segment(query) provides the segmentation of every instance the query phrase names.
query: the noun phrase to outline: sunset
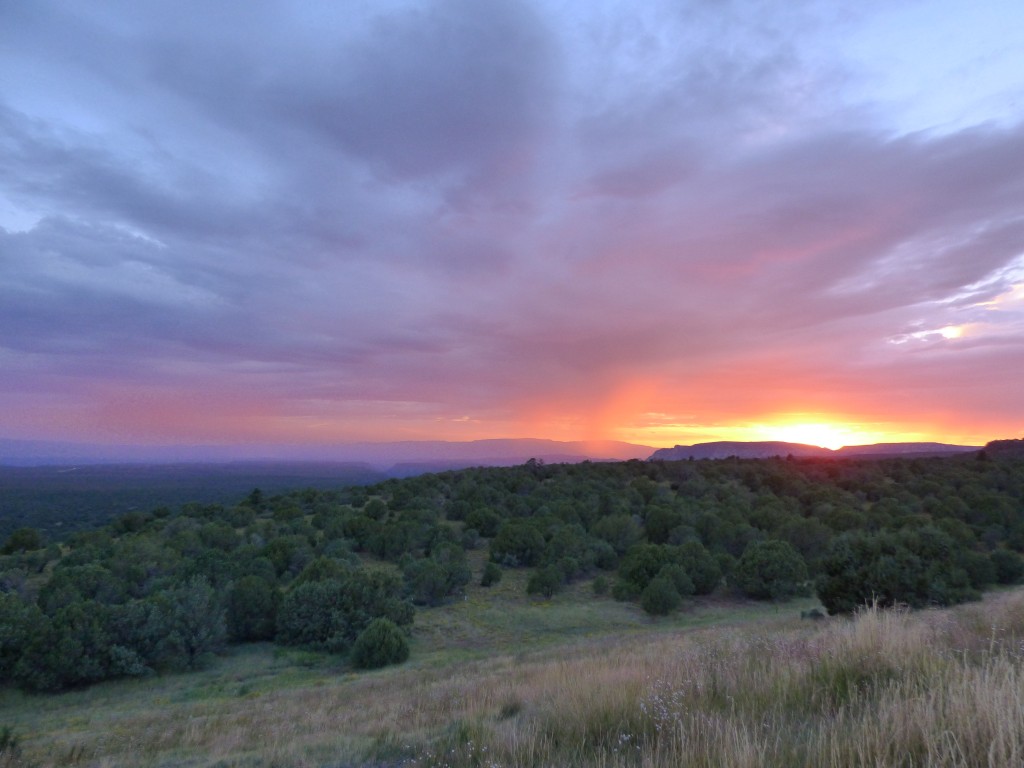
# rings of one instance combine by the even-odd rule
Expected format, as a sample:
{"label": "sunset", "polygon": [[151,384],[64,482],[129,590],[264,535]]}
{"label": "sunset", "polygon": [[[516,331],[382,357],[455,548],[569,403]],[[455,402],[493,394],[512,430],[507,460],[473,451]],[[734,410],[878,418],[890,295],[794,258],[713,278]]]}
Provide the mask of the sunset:
{"label": "sunset", "polygon": [[1023,0],[17,0],[0,1],[0,704],[0,767],[387,768],[668,768],[1024,765],[1024,30]]}
{"label": "sunset", "polygon": [[126,446],[219,446],[270,455],[288,445],[328,458],[336,445],[357,442],[538,438],[562,441],[621,441],[656,447],[720,440],[777,440],[829,447],[912,440],[972,445],[1024,433],[1024,13],[1019,2],[787,3],[469,1],[319,4],[81,3],[41,1],[6,3],[0,13],[0,412],[0,439]]}

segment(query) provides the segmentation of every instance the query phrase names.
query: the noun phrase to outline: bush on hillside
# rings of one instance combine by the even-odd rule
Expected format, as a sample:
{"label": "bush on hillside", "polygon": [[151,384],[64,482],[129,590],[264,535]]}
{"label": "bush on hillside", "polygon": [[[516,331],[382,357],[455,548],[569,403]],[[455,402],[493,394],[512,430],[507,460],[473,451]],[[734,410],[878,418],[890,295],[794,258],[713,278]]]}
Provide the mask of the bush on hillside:
{"label": "bush on hillside", "polygon": [[669,576],[663,576],[659,575],[650,581],[641,594],[640,603],[643,610],[649,614],[657,616],[664,616],[677,609],[681,604],[682,598],[672,580]]}
{"label": "bush on hillside", "polygon": [[562,571],[556,566],[545,566],[534,571],[527,582],[527,595],[540,595],[546,598],[550,598],[561,589],[564,579]]}
{"label": "bush on hillside", "polygon": [[758,599],[784,600],[803,593],[808,576],[806,565],[802,557],[789,543],[777,540],[753,542],[747,546],[734,571],[732,577],[735,584],[745,595]]}
{"label": "bush on hillside", "polygon": [[1024,559],[1018,553],[1008,549],[1002,548],[992,552],[990,557],[995,569],[996,579],[999,584],[1016,584],[1024,577]]}
{"label": "bush on hillside", "polygon": [[530,521],[515,519],[504,522],[490,544],[490,555],[492,560],[514,567],[519,566],[531,566],[537,564],[544,551],[546,543],[543,535]]}
{"label": "bush on hillside", "polygon": [[344,579],[331,579],[321,582],[307,582],[286,593],[278,613],[276,641],[280,643],[336,652],[348,648],[360,633],[376,618],[387,618],[400,626],[408,626],[413,620],[413,606],[401,597],[401,582],[391,574],[357,569],[346,575]]}
{"label": "bush on hillside", "polygon": [[704,595],[711,593],[718,586],[722,579],[722,571],[715,557],[700,543],[691,541],[680,545],[678,558],[680,563],[690,578],[694,589],[693,594]]}
{"label": "bush on hillside", "polygon": [[858,532],[842,534],[833,541],[822,562],[822,575],[818,578],[817,591],[819,598],[830,614],[851,612],[861,605],[872,603],[884,606],[903,604],[915,607],[930,605],[950,605],[977,598],[978,593],[972,586],[968,572],[958,564],[963,553],[950,536],[934,527],[927,525],[919,528],[871,533]]}
{"label": "bush on hillside", "polygon": [[272,640],[275,634],[277,613],[282,598],[277,587],[259,576],[246,576],[236,582],[228,593],[226,618],[228,635],[231,639],[238,642]]}
{"label": "bush on hillside", "polygon": [[486,563],[483,571],[481,581],[481,586],[485,587],[489,587],[500,582],[502,578],[502,569],[495,563],[490,561]]}
{"label": "bush on hillside", "polygon": [[386,618],[376,618],[358,636],[353,644],[350,658],[354,666],[360,669],[374,669],[406,661],[410,653],[408,642],[404,633],[394,622]]}

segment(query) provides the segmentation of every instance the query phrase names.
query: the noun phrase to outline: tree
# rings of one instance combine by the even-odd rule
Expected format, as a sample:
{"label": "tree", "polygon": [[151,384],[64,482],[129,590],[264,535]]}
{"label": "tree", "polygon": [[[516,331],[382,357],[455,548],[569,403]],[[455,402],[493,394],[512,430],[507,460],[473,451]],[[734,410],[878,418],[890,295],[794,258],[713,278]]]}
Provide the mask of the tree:
{"label": "tree", "polygon": [[492,560],[514,566],[531,566],[536,564],[543,554],[545,547],[544,535],[529,521],[516,519],[507,521],[501,526],[490,545],[490,555]]}
{"label": "tree", "polygon": [[672,583],[680,597],[687,597],[695,594],[695,585],[684,567],[676,563],[669,563],[660,570],[655,579],[662,578],[668,579]]}
{"label": "tree", "polygon": [[694,594],[701,595],[709,594],[717,588],[722,579],[722,572],[717,560],[700,542],[687,542],[679,546],[678,553],[678,562],[684,567],[692,582],[694,590]]}
{"label": "tree", "polygon": [[501,524],[501,517],[495,512],[488,508],[475,508],[466,513],[465,518],[465,524],[467,528],[472,528],[478,531],[481,536],[487,538],[491,538],[495,536]]}
{"label": "tree", "polygon": [[463,589],[472,578],[472,572],[469,566],[465,551],[458,543],[445,542],[432,547],[430,557],[435,562],[441,567],[445,577],[445,595],[457,595],[462,593]]}
{"label": "tree", "polygon": [[978,594],[971,584],[969,573],[958,563],[962,552],[947,534],[929,525],[875,533],[849,532],[835,538],[822,561],[822,573],[817,582],[817,595],[830,614],[850,612],[869,601],[884,606],[904,604],[914,607],[929,605],[949,605],[976,598]]}
{"label": "tree", "polygon": [[415,605],[437,606],[449,595],[459,594],[472,577],[464,550],[455,543],[443,542],[434,546],[429,557],[417,559],[409,559],[402,568],[407,591]]}
{"label": "tree", "polygon": [[353,644],[350,658],[354,666],[360,669],[374,669],[393,664],[402,663],[408,659],[410,652],[409,646],[404,633],[395,623],[386,618],[377,618],[370,622],[358,636]]}
{"label": "tree", "polygon": [[[619,576],[620,582],[633,585],[633,591],[638,594],[642,592],[650,582],[664,566],[673,561],[674,550],[666,545],[646,544],[636,544],[627,551],[619,567]],[[618,591],[624,593],[628,591],[624,585]]]}
{"label": "tree", "polygon": [[14,668],[14,678],[21,685],[32,690],[53,691],[88,684],[134,672],[141,673],[144,669],[137,656],[129,649],[114,646],[107,628],[110,609],[92,600],[74,602],[62,607],[53,617],[38,624],[26,643],[21,656]]}
{"label": "tree", "polygon": [[527,594],[532,595],[540,595],[546,598],[550,598],[561,589],[563,582],[563,575],[561,570],[557,566],[551,565],[535,570],[531,575],[527,584]]}
{"label": "tree", "polygon": [[41,611],[33,604],[27,603],[15,594],[0,591],[0,683],[10,679],[17,663],[30,640],[41,631],[46,621]]}
{"label": "tree", "polygon": [[640,603],[644,611],[654,616],[664,616],[677,609],[681,603],[682,599],[671,579],[666,576],[658,576],[651,580],[641,594]]}
{"label": "tree", "polygon": [[277,614],[281,599],[280,593],[276,586],[257,576],[247,576],[234,583],[228,593],[226,619],[228,635],[233,640],[238,642],[272,640],[275,634]]}
{"label": "tree", "polygon": [[66,565],[62,562],[54,570],[50,579],[39,592],[39,605],[46,613],[52,616],[61,608],[83,599],[91,599],[103,604],[123,603],[127,596],[125,583],[119,579],[107,568],[97,563],[90,563],[82,565]]}
{"label": "tree", "polygon": [[997,574],[996,567],[991,558],[988,554],[970,549],[961,549],[955,559],[957,565],[965,571],[972,587],[979,590],[983,589],[997,582]]}
{"label": "tree", "polygon": [[996,579],[999,584],[1014,584],[1020,581],[1024,574],[1024,561],[1018,553],[1008,549],[1003,548],[995,550],[990,554],[990,558],[995,568]]}
{"label": "tree", "polygon": [[749,544],[740,559],[733,574],[733,579],[737,587],[748,596],[758,599],[784,600],[802,593],[808,577],[806,565],[801,556],[789,543],[777,540],[754,542]]}
{"label": "tree", "polygon": [[668,542],[671,531],[683,522],[683,514],[677,511],[663,506],[652,506],[646,510],[644,525],[648,540],[652,543],[663,544]]}
{"label": "tree", "polygon": [[227,636],[227,629],[223,602],[204,577],[193,577],[187,583],[160,595],[168,630],[164,643],[173,666],[181,668],[194,669],[204,665],[209,657],[223,649]]}
{"label": "tree", "polygon": [[614,548],[617,554],[624,554],[641,536],[641,529],[630,515],[619,514],[603,517],[592,526],[591,531],[594,536],[605,541]]}
{"label": "tree", "polygon": [[387,505],[378,498],[374,498],[367,503],[363,509],[363,514],[372,519],[378,521],[383,521],[387,516],[389,511]]}
{"label": "tree", "polygon": [[351,630],[343,610],[342,587],[340,580],[332,579],[326,581],[306,582],[288,591],[283,599],[277,616],[276,641],[281,644],[307,647],[315,649],[325,649],[332,638],[337,638],[339,645],[343,645]]}
{"label": "tree", "polygon": [[495,563],[489,560],[485,566],[482,575],[481,582],[481,586],[485,587],[489,587],[500,582],[502,577],[502,569]]}
{"label": "tree", "polygon": [[387,618],[401,627],[411,625],[413,618],[413,606],[401,597],[403,583],[391,573],[371,572],[358,568],[346,573],[343,578],[301,584],[288,592],[283,599],[278,615],[276,640],[281,643],[337,652],[348,649],[357,636],[376,618]]}
{"label": "tree", "polygon": [[403,569],[403,573],[409,595],[415,605],[437,606],[441,603],[448,592],[447,575],[441,565],[431,558],[422,558],[410,561]]}
{"label": "tree", "polygon": [[330,557],[321,556],[316,558],[306,565],[302,571],[291,583],[292,588],[296,587],[303,583],[323,581],[334,578],[341,578],[348,571],[350,566],[346,563]]}
{"label": "tree", "polygon": [[36,529],[29,527],[21,527],[12,532],[0,550],[0,555],[8,555],[28,551],[40,549],[44,547],[43,539],[40,533]]}

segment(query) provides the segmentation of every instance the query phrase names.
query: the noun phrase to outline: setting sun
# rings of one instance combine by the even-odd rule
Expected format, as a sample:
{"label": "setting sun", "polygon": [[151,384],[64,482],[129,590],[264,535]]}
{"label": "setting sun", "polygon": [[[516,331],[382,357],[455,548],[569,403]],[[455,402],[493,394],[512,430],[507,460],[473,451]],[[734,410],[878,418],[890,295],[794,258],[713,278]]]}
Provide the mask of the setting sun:
{"label": "setting sun", "polygon": [[846,444],[846,437],[848,433],[828,424],[796,424],[778,428],[774,431],[782,441],[820,446],[831,449],[837,449]]}
{"label": "setting sun", "polygon": [[766,440],[776,440],[825,447],[833,450],[850,445],[859,445],[887,441],[887,436],[879,433],[865,430],[858,425],[822,422],[787,422],[789,423],[759,425],[755,430],[751,430],[751,439]]}

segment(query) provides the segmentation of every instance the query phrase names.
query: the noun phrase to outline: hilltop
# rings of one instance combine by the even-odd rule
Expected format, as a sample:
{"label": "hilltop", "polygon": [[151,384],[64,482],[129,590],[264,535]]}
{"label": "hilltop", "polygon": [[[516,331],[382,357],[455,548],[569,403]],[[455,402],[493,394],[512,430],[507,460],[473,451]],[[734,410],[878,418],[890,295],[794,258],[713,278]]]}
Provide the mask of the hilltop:
{"label": "hilltop", "polygon": [[984,449],[987,456],[994,458],[1024,458],[1024,439],[1007,439],[1003,440],[997,440],[989,442]]}

